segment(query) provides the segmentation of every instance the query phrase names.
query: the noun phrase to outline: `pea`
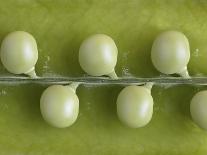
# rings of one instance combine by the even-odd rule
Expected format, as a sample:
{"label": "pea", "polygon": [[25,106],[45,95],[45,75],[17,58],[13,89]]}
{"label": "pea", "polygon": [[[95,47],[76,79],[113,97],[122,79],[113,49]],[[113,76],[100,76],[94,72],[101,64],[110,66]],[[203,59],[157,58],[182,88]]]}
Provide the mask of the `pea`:
{"label": "pea", "polygon": [[0,53],[1,57],[1,60],[6,69],[10,72],[16,74],[26,74],[32,77],[36,77],[35,69],[35,65],[38,59],[38,51],[36,42],[33,36],[30,34],[26,32],[22,31],[14,31],[16,32],[9,33],[3,40],[1,45],[1,49]]}
{"label": "pea", "polygon": [[118,96],[117,101],[117,113],[118,117],[122,123],[123,122],[126,125],[132,128],[137,128],[142,127],[149,123],[152,117],[153,111],[153,99],[151,95],[150,89],[147,89],[151,87],[137,86],[128,86],[123,89]]}
{"label": "pea", "polygon": [[189,61],[190,57],[190,49],[188,40],[184,34],[180,32],[174,31],[166,31],[157,36],[157,37],[153,43],[151,51],[151,58],[152,62],[156,69],[162,73],[167,74],[179,74],[183,77],[189,77],[187,69],[187,65]]}
{"label": "pea", "polygon": [[197,125],[206,130],[207,130],[207,91],[205,90],[203,91],[201,91],[194,95],[194,96],[191,101],[190,108],[190,110],[192,118]]}
{"label": "pea", "polygon": [[114,41],[108,36],[104,34],[97,34],[91,36],[85,40],[83,42],[80,47],[79,52],[79,61],[80,65],[85,72],[92,76],[98,76],[107,75],[111,77],[112,78],[116,79],[117,77],[116,73],[115,73],[114,69],[116,65],[117,61],[118,50]]}
{"label": "pea", "polygon": [[40,100],[40,108],[43,119],[51,125],[55,127],[62,128],[68,127],[72,125],[76,120],[78,116],[79,110],[79,100],[77,95],[76,95],[74,87],[72,85],[70,86],[55,85],[48,87],[43,93]]}

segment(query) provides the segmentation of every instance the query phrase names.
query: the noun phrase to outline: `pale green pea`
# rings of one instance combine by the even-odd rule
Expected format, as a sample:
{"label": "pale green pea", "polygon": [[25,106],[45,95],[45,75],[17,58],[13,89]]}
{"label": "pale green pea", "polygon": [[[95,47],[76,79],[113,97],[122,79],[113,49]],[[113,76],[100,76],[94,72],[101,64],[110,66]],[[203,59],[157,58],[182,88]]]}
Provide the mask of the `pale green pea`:
{"label": "pale green pea", "polygon": [[143,86],[128,86],[123,89],[118,96],[117,101],[117,111],[118,117],[122,123],[123,122],[126,125],[132,128],[137,128],[142,127],[149,123],[152,117],[153,111],[153,99],[150,91],[151,87],[148,88]]}
{"label": "pale green pea", "polygon": [[70,86],[54,85],[49,87],[43,92],[43,93],[40,100],[40,107],[41,113],[45,121],[51,125],[55,127],[62,128],[68,127],[72,125],[76,120],[78,116],[79,110],[79,101],[78,96],[77,96],[73,87],[74,86]]}
{"label": "pale green pea", "polygon": [[153,64],[157,70],[165,74],[175,74],[175,73],[179,74],[184,77],[189,77],[187,69],[187,65],[189,61],[190,57],[190,49],[188,40],[184,34],[180,32],[174,31],[166,31],[157,36],[157,37],[153,43],[151,51],[151,59]]}
{"label": "pale green pea", "polygon": [[117,60],[118,50],[114,41],[108,36],[104,34],[97,34],[91,36],[85,40],[83,42],[80,47],[79,52],[79,61],[80,65],[84,71],[90,75],[94,76],[98,76],[107,75],[111,77],[112,78],[117,78],[116,74],[114,70],[115,66],[116,66]]}
{"label": "pale green pea", "polygon": [[207,130],[207,91],[205,90],[206,91],[201,91],[194,95],[194,96],[191,101],[190,108],[190,110],[192,118],[197,125],[206,130]]}
{"label": "pale green pea", "polygon": [[33,36],[30,34],[26,32],[22,31],[17,31],[10,33],[6,36],[2,42],[1,47],[0,56],[1,54],[1,60],[6,69],[10,72],[16,74],[27,74],[31,76],[32,77],[36,77],[35,69],[35,65],[38,59],[38,51],[36,42]]}

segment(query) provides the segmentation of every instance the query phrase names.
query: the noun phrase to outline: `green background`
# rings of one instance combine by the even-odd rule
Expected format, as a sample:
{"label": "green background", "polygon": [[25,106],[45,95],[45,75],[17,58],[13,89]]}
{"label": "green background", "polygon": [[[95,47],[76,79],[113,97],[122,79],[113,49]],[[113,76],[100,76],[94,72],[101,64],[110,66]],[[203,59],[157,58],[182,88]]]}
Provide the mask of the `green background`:
{"label": "green background", "polygon": [[[191,48],[191,59],[188,67],[189,71],[192,76],[205,76],[207,73],[207,19],[207,1],[191,0],[157,1],[159,0],[84,0],[53,1],[45,0],[8,0],[4,1],[2,0],[0,6],[0,39],[1,41],[7,33],[17,30],[22,30],[31,33],[37,40],[39,52],[39,58],[36,68],[38,76],[56,76],[81,77],[86,75],[81,69],[78,63],[78,50],[81,43],[87,36],[97,33],[103,33],[112,37],[116,43],[119,50],[118,62],[115,70],[120,77],[128,76],[143,77],[156,77],[163,76],[153,66],[150,59],[150,49],[155,36],[164,30],[178,30],[183,32],[188,37]],[[46,124],[41,117],[39,107],[39,99],[42,92],[47,86],[36,84],[29,84],[13,85],[9,84],[0,84],[0,154],[40,155],[47,154],[53,155],[57,154],[84,155],[121,155],[125,154],[132,155],[136,154],[151,155],[174,155],[178,154],[187,155],[203,155],[207,154],[207,133],[203,130],[199,128],[192,122],[189,111],[189,104],[192,97],[196,92],[206,88],[200,86],[182,85],[172,86],[164,85],[154,86],[152,90],[152,94],[154,98],[154,114],[151,122],[145,127],[138,129],[131,129],[126,127],[120,123],[116,115],[116,97],[124,86],[97,86],[83,85],[79,87],[77,91],[80,101],[80,113],[77,122],[71,127],[64,129],[56,129]],[[2,76],[9,74],[0,64],[0,72]]]}

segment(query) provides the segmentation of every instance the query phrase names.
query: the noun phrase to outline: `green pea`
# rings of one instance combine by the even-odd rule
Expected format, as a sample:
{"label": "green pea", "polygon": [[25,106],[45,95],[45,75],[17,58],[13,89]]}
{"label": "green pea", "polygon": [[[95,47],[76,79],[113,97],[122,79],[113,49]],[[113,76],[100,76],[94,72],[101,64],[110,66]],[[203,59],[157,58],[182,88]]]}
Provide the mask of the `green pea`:
{"label": "green pea", "polygon": [[207,91],[205,90],[206,91],[201,91],[194,95],[194,96],[191,101],[190,108],[190,110],[192,118],[197,125],[206,130],[207,130]]}
{"label": "green pea", "polygon": [[79,61],[80,65],[84,71],[90,75],[94,76],[98,76],[107,75],[113,78],[117,78],[114,69],[116,65],[117,61],[118,50],[115,43],[109,36],[102,34],[97,34],[91,36],[85,40],[83,42],[80,47],[79,52]]}
{"label": "green pea", "polygon": [[1,54],[1,60],[6,69],[10,72],[16,74],[27,74],[31,76],[32,77],[36,77],[35,70],[35,65],[38,59],[38,51],[36,42],[33,36],[30,34],[26,32],[20,31],[16,31],[7,35],[2,42],[1,47],[0,56]]}
{"label": "green pea", "polygon": [[156,69],[161,72],[165,74],[175,74],[175,73],[179,74],[184,77],[189,77],[187,69],[187,65],[189,61],[190,57],[190,49],[188,40],[184,34],[180,32],[174,31],[167,31],[165,32],[164,32],[159,35],[158,36],[153,43],[151,52],[151,56],[152,62]]}
{"label": "green pea", "polygon": [[128,86],[123,89],[118,96],[117,101],[117,111],[118,117],[122,123],[123,122],[126,125],[132,128],[137,128],[142,127],[149,123],[152,117],[153,111],[153,99],[151,95],[150,89],[146,88],[148,87],[140,86]]}
{"label": "green pea", "polygon": [[77,96],[73,87],[69,86],[54,85],[49,87],[48,87],[43,93],[40,100],[40,107],[41,113],[45,121],[47,122],[54,127],[63,128],[70,126],[75,122],[78,116],[79,110],[79,100]]}

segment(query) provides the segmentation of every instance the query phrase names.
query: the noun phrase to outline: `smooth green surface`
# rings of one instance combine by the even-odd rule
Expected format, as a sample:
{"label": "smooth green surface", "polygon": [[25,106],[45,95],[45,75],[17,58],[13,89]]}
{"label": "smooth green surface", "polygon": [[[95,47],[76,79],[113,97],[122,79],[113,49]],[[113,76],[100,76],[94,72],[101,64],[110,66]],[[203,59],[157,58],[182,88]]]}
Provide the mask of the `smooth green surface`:
{"label": "smooth green surface", "polygon": [[207,92],[206,90],[198,92],[194,95],[191,101],[190,108],[191,115],[196,124],[202,128],[206,130],[207,130],[207,115],[206,111],[207,107]]}
{"label": "smooth green surface", "polygon": [[[42,0],[18,0],[16,1],[9,0],[1,2],[0,9],[0,41],[11,31],[20,30],[26,31],[32,34],[38,43],[39,58],[36,66],[37,74],[43,76],[69,76],[76,77],[85,75],[78,62],[78,52],[81,42],[90,35],[98,33],[103,33],[112,37],[117,45],[119,52],[117,64],[115,70],[119,76],[156,77],[162,75],[152,65],[150,57],[150,53],[153,41],[158,34],[165,30],[177,30],[183,32],[189,40],[191,51],[191,58],[188,67],[190,74],[194,76],[207,75],[207,22],[206,17],[207,2],[199,0],[198,1],[190,0],[159,1],[151,0],[107,0],[103,1],[97,0],[58,1]],[[152,95],[154,99],[154,110],[153,117],[149,125],[143,128],[137,129],[130,129],[121,124],[116,115],[116,99],[119,93],[124,88],[120,86],[88,87],[81,86],[76,90],[80,100],[80,114],[76,123],[69,128],[63,129],[57,129],[47,125],[41,116],[39,106],[39,101],[41,94],[47,86],[42,86],[33,84],[12,86],[8,85],[1,85],[0,110],[0,154],[12,154],[39,155],[44,154],[59,155],[63,154],[82,155],[121,155],[125,154],[162,155],[207,155],[207,133],[194,124],[190,116],[190,102],[193,95],[201,89],[207,89],[207,87],[183,86],[176,86],[168,88],[156,86],[152,88]],[[9,74],[1,64],[0,69],[1,75]]]}
{"label": "smooth green surface", "polygon": [[119,94],[117,98],[117,103],[116,101],[117,107],[117,114],[120,120],[121,121],[127,126],[131,127],[132,128],[136,128],[143,127],[149,123],[152,117],[153,111],[153,99],[151,95],[151,90],[143,86],[127,86],[129,87],[125,87]]}
{"label": "smooth green surface", "polygon": [[[79,1],[75,1],[61,0],[55,3],[48,0],[13,1],[9,0],[1,3],[0,10],[0,25],[1,23],[0,41],[11,31],[20,30],[26,31],[32,34],[37,41],[39,53],[39,58],[36,67],[39,75],[45,75],[54,74],[77,77],[85,74],[81,68],[78,61],[78,51],[81,43],[84,39],[93,34],[102,33],[109,35],[114,39],[119,51],[118,59],[116,69],[118,76],[126,76],[130,75],[142,77],[150,77],[161,75],[153,66],[150,59],[150,53],[153,41],[158,34],[165,30],[177,30],[183,32],[189,40],[191,51],[191,59],[188,68],[191,75],[207,75],[207,48],[206,44],[207,36],[205,34],[207,22],[205,18],[207,4],[205,1],[183,0],[168,1],[138,0],[131,0],[127,2],[124,0],[101,1],[97,0]],[[7,73],[7,71],[1,66],[1,73]]]}
{"label": "smooth green surface", "polygon": [[80,86],[77,90],[77,94],[80,99],[80,110],[78,118],[75,124],[69,128],[61,129],[52,127],[43,121],[39,108],[39,99],[43,90],[48,86],[44,86],[27,84],[20,86],[1,86],[0,108],[1,114],[0,120],[1,128],[0,149],[2,154],[76,154],[85,155],[96,154],[100,155],[107,154],[115,155],[130,154],[130,155],[137,154],[151,155],[152,154],[168,154],[173,155],[177,154],[188,155],[201,155],[205,154],[207,150],[206,146],[207,140],[206,132],[195,125],[191,119],[189,109],[191,99],[195,93],[202,89],[207,89],[206,87],[201,88],[197,88],[193,86],[175,86],[167,88],[155,86],[152,90],[152,95],[154,98],[154,112],[151,122],[145,127],[136,129],[132,129],[124,126],[118,119],[116,112],[116,99],[119,93],[124,87],[120,86],[103,86],[99,87],[89,86]]}
{"label": "smooth green surface", "polygon": [[22,31],[15,31],[10,33],[2,40],[0,53],[1,57],[1,61],[6,69],[10,72],[14,74],[25,74],[29,73],[35,69],[35,64],[37,63],[38,57],[38,53],[37,44],[35,38],[30,34],[26,32]]}
{"label": "smooth green surface", "polygon": [[73,89],[69,86],[55,85],[53,85],[44,90],[40,99],[40,110],[44,120],[50,124],[55,127],[63,128],[71,126],[76,120],[78,116],[79,110],[79,101],[78,97]]}
{"label": "smooth green surface", "polygon": [[79,51],[79,61],[80,65],[85,72],[92,76],[99,76],[108,75],[112,73],[113,72],[117,62],[118,50],[115,43],[111,37],[104,34],[96,34],[87,38],[81,43]]}
{"label": "smooth green surface", "polygon": [[187,66],[190,59],[190,49],[188,40],[185,35],[181,32],[175,31],[165,31],[163,32],[157,36],[153,43],[151,53],[151,58],[152,62],[156,69],[162,73],[167,74],[181,74],[186,71]]}

